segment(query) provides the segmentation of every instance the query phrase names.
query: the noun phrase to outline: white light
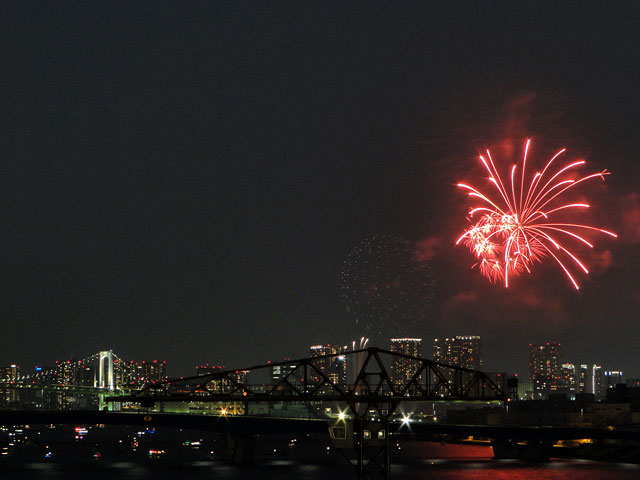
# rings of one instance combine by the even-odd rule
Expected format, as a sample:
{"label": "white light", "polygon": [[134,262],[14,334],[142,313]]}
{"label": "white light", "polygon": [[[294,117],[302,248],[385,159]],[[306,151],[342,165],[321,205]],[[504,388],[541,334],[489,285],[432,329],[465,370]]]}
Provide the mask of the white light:
{"label": "white light", "polygon": [[339,413],[339,420],[344,420],[345,418],[345,412],[341,411]]}
{"label": "white light", "polygon": [[402,425],[408,425],[410,422],[410,415],[406,415],[405,413],[402,418]]}

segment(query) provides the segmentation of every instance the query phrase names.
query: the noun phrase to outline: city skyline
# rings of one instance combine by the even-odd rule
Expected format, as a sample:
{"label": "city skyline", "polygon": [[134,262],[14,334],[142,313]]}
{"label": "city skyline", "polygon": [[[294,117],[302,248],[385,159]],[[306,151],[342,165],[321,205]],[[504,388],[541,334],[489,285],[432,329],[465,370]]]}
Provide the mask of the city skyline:
{"label": "city skyline", "polygon": [[[218,3],[108,6],[73,2],[62,5],[14,3],[4,9],[2,122],[0,130],[0,217],[2,221],[0,307],[3,331],[0,365],[47,363],[77,351],[79,355],[111,348],[125,358],[164,358],[175,372],[192,371],[193,365],[215,361],[239,367],[285,357],[305,357],[308,346],[371,337],[370,345],[387,346],[389,338],[446,338],[468,331],[483,338],[483,371],[499,371],[510,365],[522,376],[528,372],[527,343],[560,342],[573,365],[593,363],[639,376],[640,258],[640,118],[638,6],[628,1],[610,5],[473,4],[461,8],[448,2],[256,5]],[[590,271],[579,273],[579,292],[551,262],[531,263],[532,274],[515,277],[508,288],[488,282],[479,272],[472,253],[454,243],[468,225],[469,204],[458,183],[487,186],[478,155],[489,148],[503,179],[522,156],[526,139],[532,139],[527,162],[530,173],[563,147],[566,161],[587,161],[582,173],[610,171],[606,181],[571,190],[571,202],[592,204],[579,221],[608,228],[620,235],[574,249]]]}
{"label": "city skyline", "polygon": [[[526,370],[518,371],[507,365],[503,365],[491,370],[483,366],[483,339],[476,335],[458,335],[448,338],[433,338],[431,353],[427,355],[422,345],[424,338],[390,338],[387,345],[371,345],[367,342],[365,348],[376,346],[381,349],[434,360],[441,363],[460,366],[486,372],[503,372],[509,375],[517,375],[521,382],[532,380],[535,392],[535,382],[532,378],[533,350],[538,348],[542,349],[545,344],[559,350],[561,345],[555,341],[545,342],[539,345],[529,343],[522,349],[522,358],[527,357],[528,366]],[[573,362],[564,362],[561,353],[558,359],[554,359],[554,367],[549,368],[548,375],[557,375],[552,379],[547,377],[546,382],[552,381],[568,388],[568,380],[560,380],[565,367],[572,367],[576,391],[593,393],[593,387],[585,386],[584,374],[580,375],[578,368],[597,367],[601,378],[602,389],[615,384],[611,378],[618,378],[635,380],[640,377],[640,372],[636,370],[626,370],[617,365],[612,365],[588,359],[586,363],[577,362],[572,358],[567,358]],[[351,347],[339,343],[315,344],[307,347],[298,355],[287,355],[280,357],[266,359],[259,363],[276,363],[305,358],[326,355],[336,355],[359,349],[358,344],[354,340]],[[169,378],[176,378],[197,375],[214,371],[241,370],[250,367],[249,363],[231,364],[220,359],[214,362],[200,362],[183,371],[172,370],[169,365]],[[0,365],[4,369],[17,368],[21,370],[23,375],[28,375],[30,371],[38,372],[44,368],[52,368],[65,363],[83,362],[81,357],[71,355],[65,360],[56,360],[52,362],[39,362],[30,367],[16,361],[6,365]],[[344,369],[341,379],[347,378],[347,371],[351,366],[340,365],[341,356],[337,356],[329,365],[319,364],[322,368],[326,368],[332,377]],[[118,361],[137,366],[147,364],[164,363],[163,372],[167,367],[167,360],[123,360],[118,356]],[[272,372],[274,378],[286,373],[286,366],[277,366],[277,372]],[[545,388],[546,393],[558,390]],[[594,378],[592,373],[589,382]],[[430,350],[427,343],[426,351]],[[392,370],[398,367],[391,366]]]}

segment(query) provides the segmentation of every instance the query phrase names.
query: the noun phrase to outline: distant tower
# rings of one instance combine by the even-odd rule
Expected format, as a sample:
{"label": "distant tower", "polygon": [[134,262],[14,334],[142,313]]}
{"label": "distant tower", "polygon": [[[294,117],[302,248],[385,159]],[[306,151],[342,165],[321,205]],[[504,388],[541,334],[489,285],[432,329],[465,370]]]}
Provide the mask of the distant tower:
{"label": "distant tower", "polygon": [[[397,357],[392,360],[391,369],[391,381],[396,386],[403,386],[413,377],[417,370],[418,366],[416,362],[406,358]],[[390,340],[390,352],[399,353],[416,357],[422,357],[422,338],[398,338]]]}
{"label": "distant tower", "polygon": [[548,342],[545,344],[529,344],[530,348],[530,370],[532,387],[535,399],[543,399],[551,393],[562,391],[563,383],[561,344],[554,342]]}

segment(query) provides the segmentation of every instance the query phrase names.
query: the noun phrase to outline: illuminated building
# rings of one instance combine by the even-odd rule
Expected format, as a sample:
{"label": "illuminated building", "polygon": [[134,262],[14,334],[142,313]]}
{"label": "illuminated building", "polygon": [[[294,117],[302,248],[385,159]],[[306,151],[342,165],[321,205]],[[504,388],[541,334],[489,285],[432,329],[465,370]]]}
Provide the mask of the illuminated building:
{"label": "illuminated building", "polygon": [[548,342],[545,344],[529,344],[530,348],[530,370],[534,396],[535,399],[543,399],[550,393],[561,391],[563,387],[562,378],[562,366],[561,344],[554,342]]}
{"label": "illuminated building", "polygon": [[530,380],[525,382],[519,381],[518,386],[518,392],[517,390],[518,399],[523,400],[531,400],[533,397],[533,388]]}
{"label": "illuminated building", "polygon": [[623,371],[604,371],[604,381],[605,389],[611,388],[615,388],[616,385],[624,383],[623,380]]}
{"label": "illuminated building", "polygon": [[124,383],[128,386],[137,387],[141,387],[149,383],[162,381],[166,379],[166,361],[162,361],[160,362],[156,360],[150,361],[134,362],[132,359],[127,366],[123,376]]}
{"label": "illuminated building", "polygon": [[212,385],[218,384],[223,391],[228,391],[235,390],[241,386],[246,385],[246,377],[249,371],[247,370],[234,370],[230,371],[223,365],[206,364],[196,366],[196,375],[199,376],[209,375],[224,372],[226,372],[223,378],[216,380],[212,380]]}
{"label": "illuminated building", "polygon": [[196,375],[200,376],[203,375],[207,375],[221,372],[225,370],[225,365],[211,365],[207,363],[202,365],[196,366]]}
{"label": "illuminated building", "polygon": [[0,379],[4,381],[10,381],[18,379],[20,375],[20,369],[18,365],[13,364],[6,367],[2,367],[0,370]]}
{"label": "illuminated building", "polygon": [[76,362],[70,359],[62,362],[56,361],[57,383],[64,385],[76,385]]}
{"label": "illuminated building", "polygon": [[575,399],[575,394],[578,393],[578,385],[575,364],[565,363],[561,365],[561,379],[559,384],[557,387],[557,391],[563,393],[567,393],[571,399]]}
{"label": "illuminated building", "polygon": [[606,390],[604,380],[604,371],[600,365],[592,365],[591,387],[597,401],[604,398]]}
{"label": "illuminated building", "polygon": [[450,338],[434,339],[433,354],[435,361],[450,365],[456,365],[476,370],[480,370],[482,366],[482,359],[481,336],[457,336]]}
{"label": "illuminated building", "polygon": [[[396,386],[402,386],[412,379],[418,368],[419,364],[409,358],[394,357],[391,364],[391,381]],[[390,340],[390,351],[396,353],[422,358],[422,338],[397,338]]]}
{"label": "illuminated building", "polygon": [[581,364],[579,372],[577,376],[577,380],[578,384],[577,388],[579,393],[593,393],[588,391],[588,383],[589,383],[588,379],[590,375],[588,373],[588,366],[585,364]]}
{"label": "illuminated building", "polygon": [[[343,385],[347,383],[347,362],[345,354],[349,346],[332,346],[329,344],[325,345],[315,345],[310,347],[310,353],[312,358],[328,356],[332,357],[324,358],[312,364],[317,367],[326,375],[328,376],[330,381],[334,383]],[[317,372],[312,374],[315,383],[321,382],[321,376]]]}
{"label": "illuminated building", "polygon": [[[12,364],[12,365],[5,367],[0,368],[0,380],[4,382],[12,382],[18,380],[20,375],[20,369],[18,365]],[[3,391],[3,394],[0,398],[1,403],[11,403],[19,401],[19,392],[14,389],[8,389]]]}
{"label": "illuminated building", "polygon": [[[480,336],[470,335],[472,336],[458,336],[447,338],[434,339],[433,350],[434,360],[440,363],[459,366],[476,370],[480,370],[482,366],[482,348]],[[446,369],[443,373],[449,381],[453,381],[454,374],[450,369]],[[469,379],[461,378],[462,382]],[[437,381],[434,377],[433,381]]]}
{"label": "illuminated building", "polygon": [[[270,370],[271,370],[271,384],[276,385],[286,378],[289,383],[293,384],[299,383],[300,379],[298,377],[295,372],[297,368],[297,364],[292,364],[290,365],[273,365]],[[284,361],[290,360],[290,358],[284,358]]]}
{"label": "illuminated building", "polygon": [[580,393],[587,393],[594,394],[597,400],[604,398],[606,389],[604,374],[601,365],[591,364],[580,364],[580,372],[578,378],[578,389]]}

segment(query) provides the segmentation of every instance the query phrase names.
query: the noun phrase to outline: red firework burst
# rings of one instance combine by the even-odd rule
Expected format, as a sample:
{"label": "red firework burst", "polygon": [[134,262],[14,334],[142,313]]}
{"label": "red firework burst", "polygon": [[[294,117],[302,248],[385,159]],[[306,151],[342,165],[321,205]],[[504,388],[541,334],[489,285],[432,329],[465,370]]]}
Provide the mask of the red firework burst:
{"label": "red firework burst", "polygon": [[588,232],[598,232],[617,238],[615,233],[594,226],[572,223],[562,223],[555,220],[558,214],[571,210],[589,208],[589,203],[567,203],[563,201],[566,192],[587,181],[596,178],[603,178],[610,173],[606,170],[584,176],[576,175],[575,169],[585,164],[584,160],[574,161],[554,171],[552,165],[566,150],[560,150],[550,159],[542,170],[527,179],[526,164],[531,140],[527,140],[525,145],[521,173],[517,174],[517,165],[511,166],[510,185],[502,181],[488,149],[479,158],[489,174],[488,180],[497,191],[497,196],[493,198],[468,185],[461,183],[457,186],[468,190],[468,195],[481,200],[483,205],[472,207],[468,214],[472,225],[456,240],[456,245],[462,242],[469,247],[479,261],[475,264],[482,274],[493,282],[504,281],[505,287],[509,287],[509,279],[524,272],[530,273],[532,264],[548,256],[552,257],[563,270],[576,289],[580,289],[568,265],[575,265],[588,274],[588,270],[582,261],[566,245],[566,241],[594,247],[583,235]]}

